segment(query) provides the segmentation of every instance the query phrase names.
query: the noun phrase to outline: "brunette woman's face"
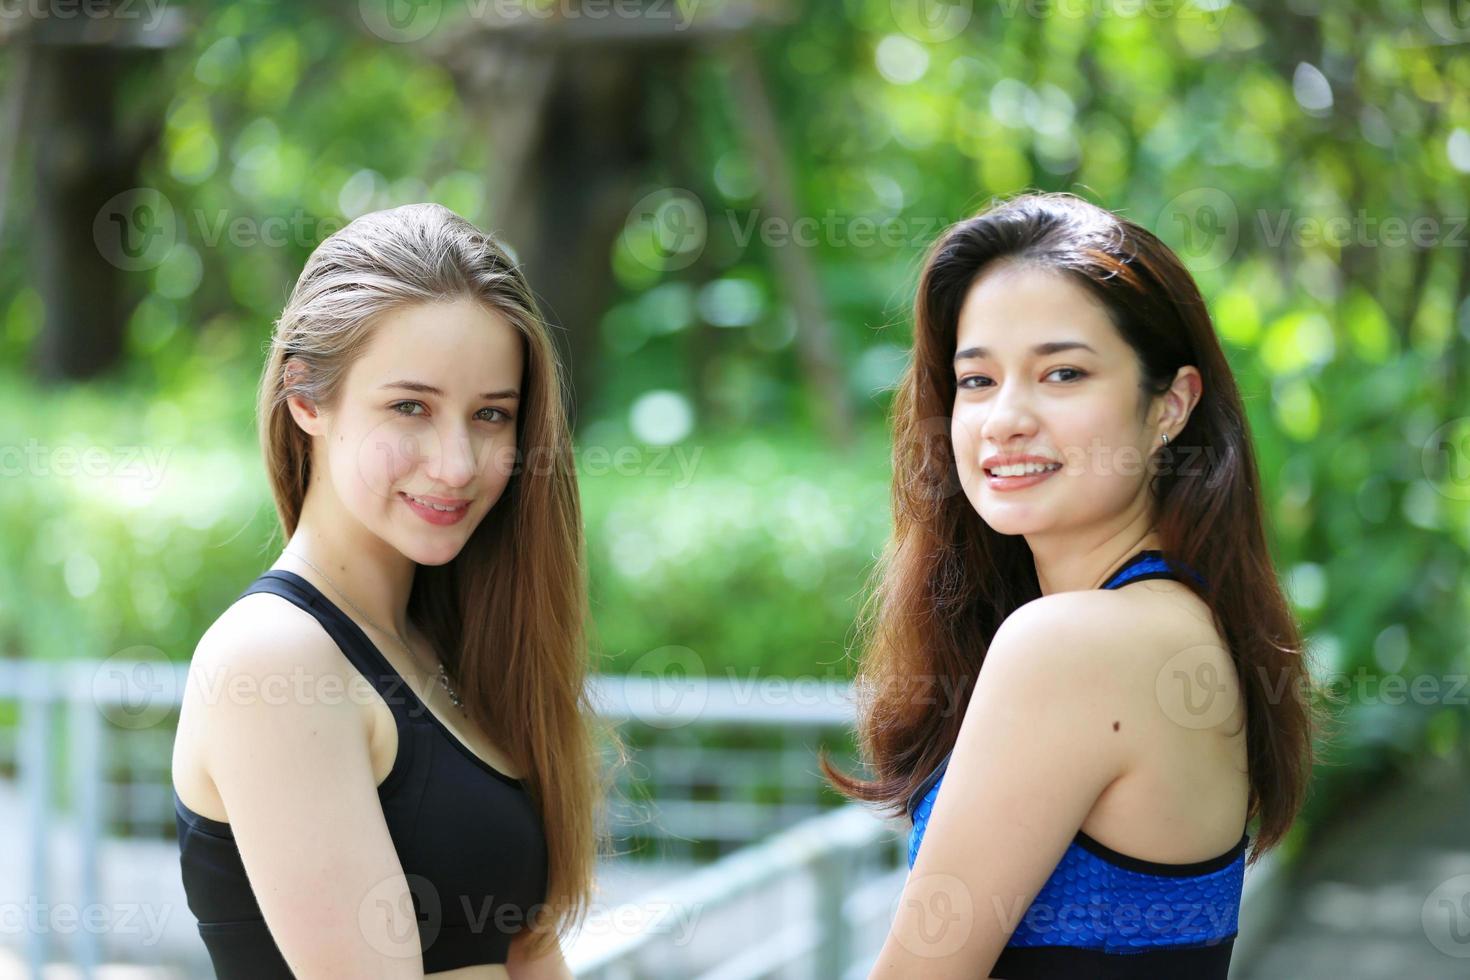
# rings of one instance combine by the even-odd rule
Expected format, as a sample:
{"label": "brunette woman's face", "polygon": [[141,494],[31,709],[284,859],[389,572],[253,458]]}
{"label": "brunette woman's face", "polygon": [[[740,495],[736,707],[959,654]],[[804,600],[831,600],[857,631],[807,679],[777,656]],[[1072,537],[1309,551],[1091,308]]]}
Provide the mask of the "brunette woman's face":
{"label": "brunette woman's face", "polygon": [[[465,299],[405,307],[381,318],[365,351],[350,367],[337,405],[328,413],[317,449],[325,448],[332,486],[343,510],[404,555],[421,564],[440,565],[454,558],[503,492],[514,469],[522,379],[523,339],[507,320],[476,302]],[[435,509],[434,504],[452,506],[448,512]]]}
{"label": "brunette woman's face", "polygon": [[[1159,446],[1159,432],[1177,433],[1169,424],[1169,398],[1160,398],[1142,406],[1141,367],[1137,356],[1111,322],[1105,308],[1068,275],[1027,264],[1005,263],[986,272],[971,285],[959,314],[954,366],[956,390],[951,421],[951,438],[962,488],[975,510],[990,527],[1002,534],[1040,534],[1120,523],[1147,503],[1148,453]],[[1047,461],[1041,472],[1002,468],[995,457],[1015,454]]]}

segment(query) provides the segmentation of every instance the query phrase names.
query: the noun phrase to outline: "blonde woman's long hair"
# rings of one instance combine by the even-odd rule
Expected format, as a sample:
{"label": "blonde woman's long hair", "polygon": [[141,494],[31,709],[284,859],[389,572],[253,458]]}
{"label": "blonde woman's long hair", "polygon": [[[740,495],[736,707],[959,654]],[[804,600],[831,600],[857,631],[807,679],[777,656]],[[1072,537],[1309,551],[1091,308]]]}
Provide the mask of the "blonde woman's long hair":
{"label": "blonde woman's long hair", "polygon": [[[503,493],[456,557],[442,566],[418,567],[407,611],[457,677],[466,712],[526,773],[527,788],[543,820],[548,850],[547,901],[531,920],[537,950],[580,925],[591,898],[603,799],[587,684],[589,661],[584,543],[563,376],[544,319],[520,270],[497,241],[445,207],[418,203],[360,216],[319,244],[308,260],[273,331],[258,394],[259,435],[281,529],[287,541],[297,527],[311,474],[310,440],[288,413],[287,398],[296,394],[328,410],[336,404],[349,368],[366,347],[382,315],[412,305],[469,298],[506,319],[525,341],[521,409],[517,416],[518,463]],[[290,358],[300,360],[307,371],[284,372]]]}

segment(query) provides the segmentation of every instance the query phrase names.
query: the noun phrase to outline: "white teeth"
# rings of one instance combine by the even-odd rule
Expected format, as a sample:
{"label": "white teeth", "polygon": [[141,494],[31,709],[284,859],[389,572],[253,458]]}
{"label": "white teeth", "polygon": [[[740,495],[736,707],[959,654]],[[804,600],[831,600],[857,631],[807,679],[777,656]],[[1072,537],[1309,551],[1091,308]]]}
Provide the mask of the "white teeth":
{"label": "white teeth", "polygon": [[1015,464],[998,467],[987,470],[992,476],[1003,477],[1014,477],[1054,470],[1060,468],[1060,463],[1027,463],[1023,464]]}
{"label": "white teeth", "polygon": [[453,507],[441,505],[429,502],[405,493],[405,496],[422,506],[427,507],[442,512],[451,512],[462,508],[464,505],[460,507]]}

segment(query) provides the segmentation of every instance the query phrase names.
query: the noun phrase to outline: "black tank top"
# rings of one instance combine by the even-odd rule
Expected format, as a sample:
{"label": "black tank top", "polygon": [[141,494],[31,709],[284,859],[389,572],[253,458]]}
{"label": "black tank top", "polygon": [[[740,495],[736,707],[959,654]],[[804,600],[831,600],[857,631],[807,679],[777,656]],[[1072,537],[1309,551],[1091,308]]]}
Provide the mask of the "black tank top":
{"label": "black tank top", "polygon": [[[301,575],[270,569],[240,595],[269,591],[311,613],[390,707],[398,730],[398,749],[392,768],[378,791],[388,829],[407,880],[418,924],[426,974],[472,965],[505,963],[511,937],[536,916],[546,894],[547,854],[542,823],[522,783],[493,768],[469,750],[428,709],[357,625]],[[188,903],[220,980],[289,980],[293,976],[267,928],[247,877],[229,824],[194,813],[174,794],[183,883]]]}

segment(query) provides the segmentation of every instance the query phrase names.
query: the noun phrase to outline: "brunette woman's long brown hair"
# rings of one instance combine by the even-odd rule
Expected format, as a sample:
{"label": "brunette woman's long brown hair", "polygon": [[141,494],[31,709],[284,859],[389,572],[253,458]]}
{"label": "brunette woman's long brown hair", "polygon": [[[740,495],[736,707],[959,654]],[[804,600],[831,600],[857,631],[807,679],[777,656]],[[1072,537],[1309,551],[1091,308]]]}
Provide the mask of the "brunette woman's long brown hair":
{"label": "brunette woman's long brown hair", "polygon": [[1149,230],[1069,193],[1030,193],[997,203],[946,230],[926,255],[915,299],[913,353],[893,403],[892,533],[859,622],[861,642],[859,748],[874,778],[848,777],[822,758],[823,771],[839,792],[898,814],[924,779],[953,747],[988,646],[1008,614],[1041,594],[1032,555],[1023,537],[1002,535],[984,523],[960,489],[948,425],[957,389],[953,368],[959,311],[973,282],[994,262],[1019,261],[1070,276],[1100,301],[1142,365],[1141,413],[1150,396],[1166,392],[1181,365],[1194,365],[1202,375],[1203,393],[1185,427],[1163,452],[1150,485],[1163,557],[1200,571],[1210,589],[1184,582],[1207,602],[1236,663],[1246,704],[1250,794],[1248,819],[1259,818],[1251,861],[1281,841],[1305,800],[1320,725],[1302,638],[1277,578],[1267,546],[1259,478],[1242,401],[1197,285],[1175,254]]}
{"label": "brunette woman's long brown hair", "polygon": [[[467,713],[527,774],[527,786],[543,822],[549,855],[546,903],[529,918],[539,950],[580,923],[591,895],[603,796],[586,687],[589,663],[584,545],[563,374],[535,299],[522,273],[497,241],[442,205],[418,204],[362,215],[322,242],[310,256],[275,327],[258,395],[259,435],[281,529],[288,541],[299,521],[311,471],[310,439],[293,421],[285,400],[294,393],[329,409],[336,403],[347,371],[366,346],[383,314],[414,304],[470,298],[507,320],[522,337],[524,354],[520,409],[516,416],[518,463],[503,493],[456,557],[444,565],[417,568],[408,606],[409,617],[431,639],[456,677]],[[291,359],[302,361],[307,371],[284,371]]]}

